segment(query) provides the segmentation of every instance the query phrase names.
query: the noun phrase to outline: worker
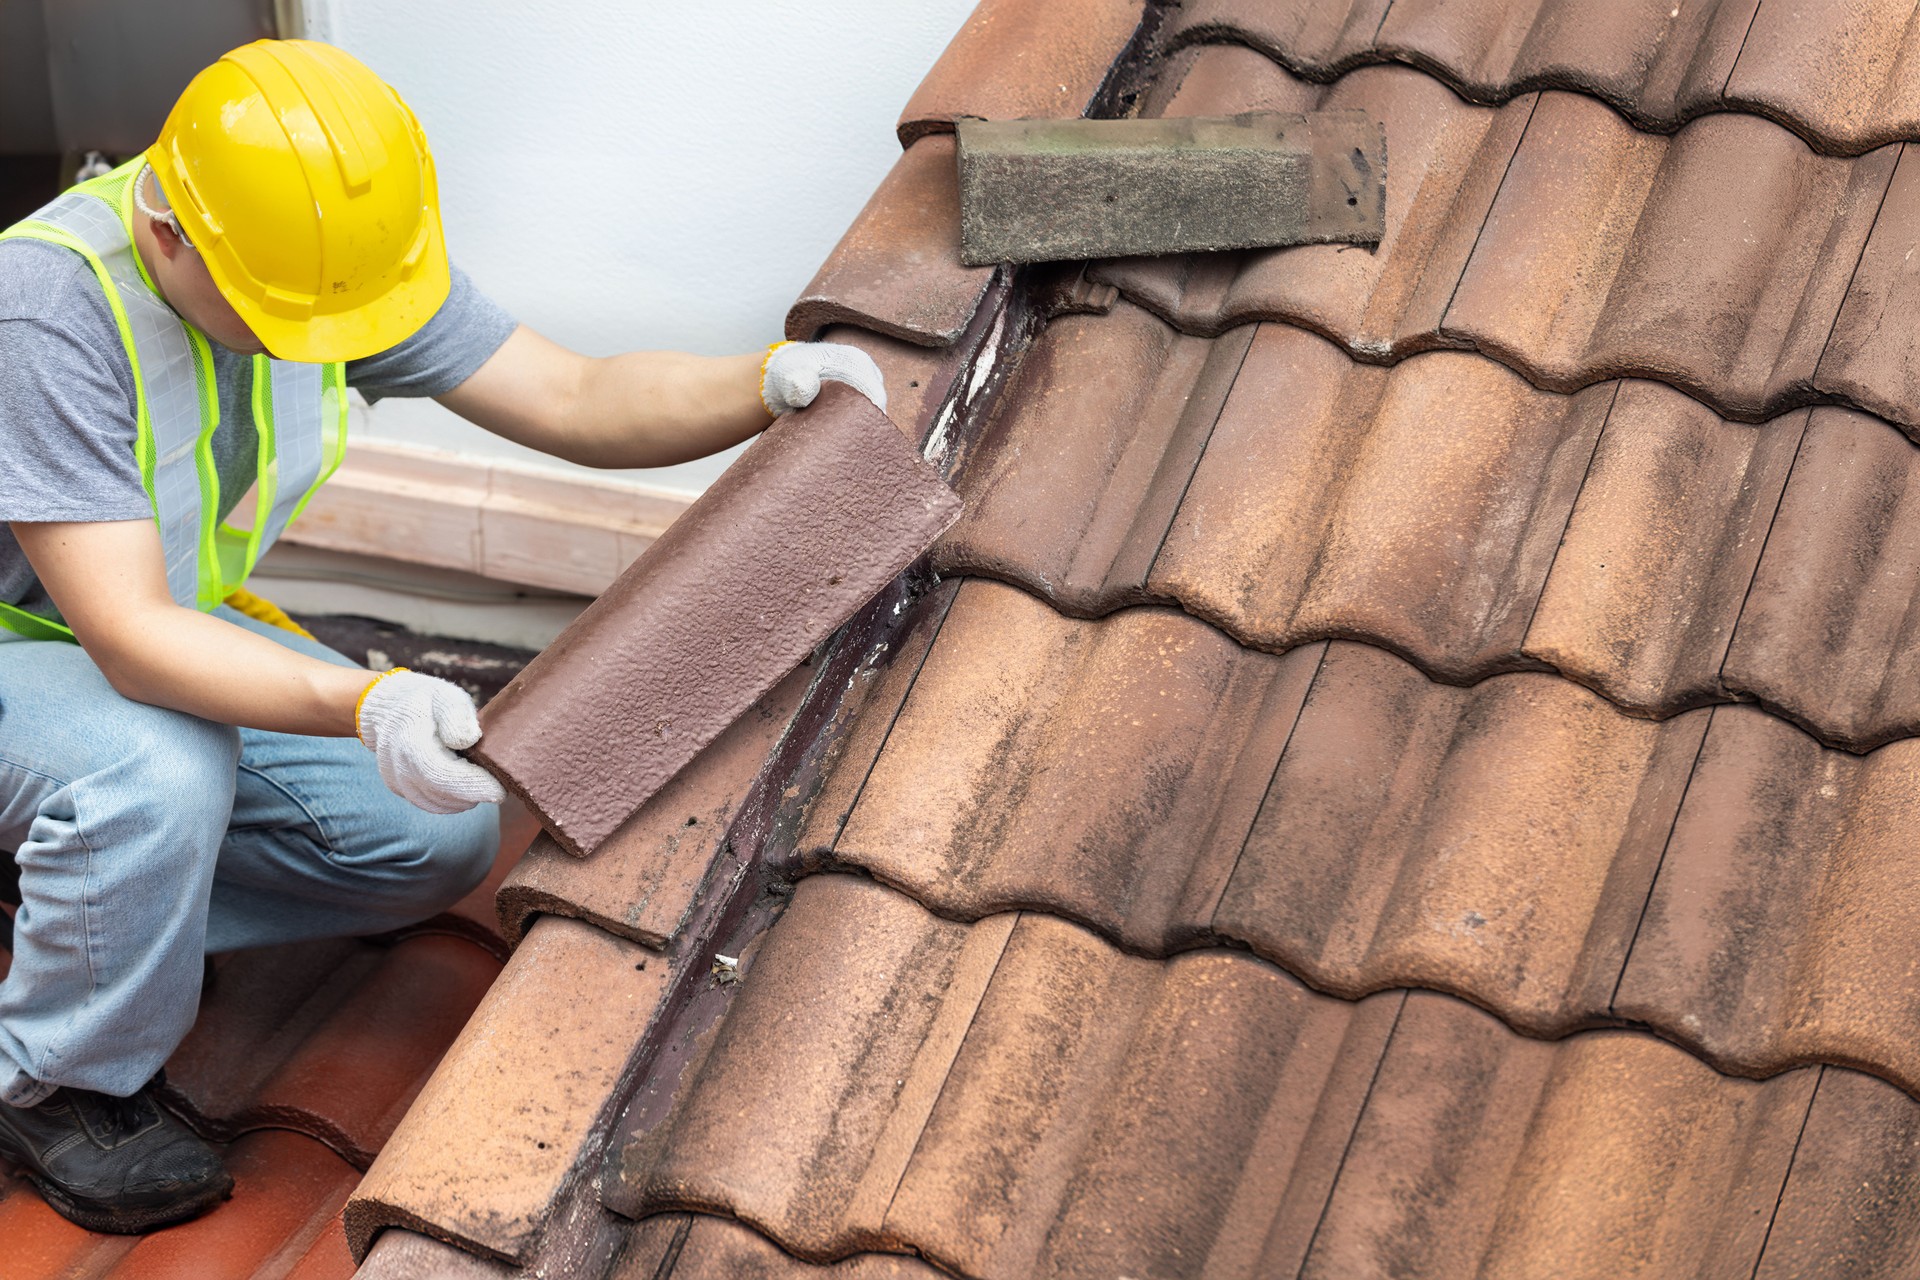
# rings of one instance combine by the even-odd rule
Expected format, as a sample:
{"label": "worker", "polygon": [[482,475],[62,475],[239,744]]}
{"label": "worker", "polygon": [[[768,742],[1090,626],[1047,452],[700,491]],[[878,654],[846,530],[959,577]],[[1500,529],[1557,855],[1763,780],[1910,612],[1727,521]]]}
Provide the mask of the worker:
{"label": "worker", "polygon": [[[369,397],[430,396],[484,429],[571,462],[601,467],[656,467],[707,455],[749,438],[838,379],[885,406],[880,371],[854,347],[798,342],[731,358],[652,352],[583,358],[516,324],[447,261],[428,141],[404,101],[361,62],[323,43],[263,40],[231,52],[190,82],[148,152],[71,190],[0,236],[0,638],[0,847],[16,850],[20,893],[10,970],[0,985],[0,1150],[64,1216],[89,1229],[136,1233],[205,1212],[232,1190],[218,1155],[155,1101],[155,1077],[195,1020],[207,953],[396,929],[440,912],[482,882],[497,851],[499,784],[460,754],[480,737],[474,705],[457,685],[401,669],[377,676],[318,643],[242,591],[248,574],[343,456],[349,387]],[[567,201],[593,199],[586,187],[528,213],[527,240],[567,235]],[[227,523],[248,490],[254,495],[250,529]]]}

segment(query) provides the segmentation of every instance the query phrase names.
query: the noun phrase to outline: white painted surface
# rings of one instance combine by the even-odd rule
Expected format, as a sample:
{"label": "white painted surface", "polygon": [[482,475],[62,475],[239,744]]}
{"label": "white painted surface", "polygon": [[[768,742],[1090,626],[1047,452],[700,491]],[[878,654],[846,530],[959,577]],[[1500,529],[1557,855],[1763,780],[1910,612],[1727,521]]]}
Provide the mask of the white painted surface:
{"label": "white painted surface", "polygon": [[[968,0],[732,0],[720,5],[596,4],[573,0],[306,0],[308,34],[351,51],[396,86],[421,118],[434,149],[451,254],[482,288],[526,324],[589,355],[659,347],[714,355],[752,350],[780,337],[786,310],[900,152],[892,127],[908,97],[976,3]],[[356,415],[356,429],[390,439],[563,466],[475,429],[431,402],[389,401]],[[698,491],[723,469],[723,458],[632,475],[653,484]]]}

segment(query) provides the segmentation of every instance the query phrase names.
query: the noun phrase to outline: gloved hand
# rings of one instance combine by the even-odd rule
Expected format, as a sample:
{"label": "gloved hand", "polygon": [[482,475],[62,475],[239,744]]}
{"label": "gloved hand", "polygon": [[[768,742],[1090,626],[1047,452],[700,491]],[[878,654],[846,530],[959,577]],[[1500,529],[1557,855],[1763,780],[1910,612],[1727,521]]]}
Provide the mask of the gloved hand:
{"label": "gloved hand", "polygon": [[884,412],[887,404],[883,375],[870,356],[858,348],[845,344],[784,342],[773,345],[762,368],[761,397],[770,414],[777,417],[810,404],[818,395],[822,380],[834,380],[853,387]]}
{"label": "gloved hand", "polygon": [[375,753],[381,778],[392,791],[425,811],[441,814],[458,813],[482,803],[499,803],[505,798],[500,784],[481,767],[457,755],[455,751],[475,745],[481,735],[474,704],[467,693],[449,681],[397,668],[377,678],[362,694],[356,716],[356,728],[361,741]]}

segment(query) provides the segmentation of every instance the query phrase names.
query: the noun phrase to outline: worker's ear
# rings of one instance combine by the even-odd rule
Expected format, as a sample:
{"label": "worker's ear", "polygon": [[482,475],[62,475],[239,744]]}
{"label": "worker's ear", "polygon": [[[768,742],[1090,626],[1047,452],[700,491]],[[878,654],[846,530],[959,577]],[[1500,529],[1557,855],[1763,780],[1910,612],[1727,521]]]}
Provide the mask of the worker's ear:
{"label": "worker's ear", "polygon": [[159,250],[163,257],[170,262],[187,249],[185,242],[169,220],[165,219],[148,218],[149,226]]}

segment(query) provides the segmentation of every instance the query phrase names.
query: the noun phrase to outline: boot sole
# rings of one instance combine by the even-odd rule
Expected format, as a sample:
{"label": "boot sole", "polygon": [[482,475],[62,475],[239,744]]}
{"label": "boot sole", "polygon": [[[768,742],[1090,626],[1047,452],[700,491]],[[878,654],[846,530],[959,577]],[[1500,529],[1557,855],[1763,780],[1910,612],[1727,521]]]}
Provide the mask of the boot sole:
{"label": "boot sole", "polygon": [[197,1217],[229,1198],[232,1192],[231,1178],[190,1198],[163,1205],[118,1208],[76,1199],[55,1183],[34,1172],[27,1171],[26,1176],[53,1208],[65,1218],[90,1231],[114,1234],[141,1234]]}

